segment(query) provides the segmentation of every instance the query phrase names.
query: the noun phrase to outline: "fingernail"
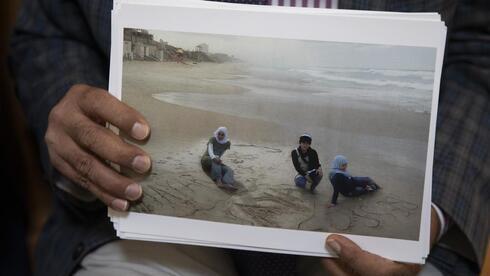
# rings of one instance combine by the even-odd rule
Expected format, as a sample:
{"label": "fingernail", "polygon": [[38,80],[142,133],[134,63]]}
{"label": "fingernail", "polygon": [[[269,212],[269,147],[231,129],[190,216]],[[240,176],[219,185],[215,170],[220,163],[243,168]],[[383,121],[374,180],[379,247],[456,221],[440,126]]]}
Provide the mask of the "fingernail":
{"label": "fingernail", "polygon": [[145,139],[148,135],[150,130],[148,126],[140,123],[138,122],[137,122],[133,125],[132,130],[132,134],[131,132],[132,137],[136,139],[141,140]]}
{"label": "fingernail", "polygon": [[144,173],[150,169],[151,165],[151,161],[149,157],[147,156],[142,155],[138,155],[133,159],[132,164],[133,168],[139,172]]}
{"label": "fingernail", "polygon": [[341,246],[340,245],[337,241],[333,240],[327,240],[327,242],[326,242],[329,248],[333,250],[336,254],[340,254],[341,250]]}
{"label": "fingernail", "polygon": [[128,202],[125,200],[118,199],[114,199],[111,204],[112,208],[118,210],[122,211],[126,211],[128,206]]}
{"label": "fingernail", "polygon": [[141,186],[135,183],[128,185],[125,191],[125,194],[127,198],[131,200],[135,200],[139,198],[141,196],[142,192]]}

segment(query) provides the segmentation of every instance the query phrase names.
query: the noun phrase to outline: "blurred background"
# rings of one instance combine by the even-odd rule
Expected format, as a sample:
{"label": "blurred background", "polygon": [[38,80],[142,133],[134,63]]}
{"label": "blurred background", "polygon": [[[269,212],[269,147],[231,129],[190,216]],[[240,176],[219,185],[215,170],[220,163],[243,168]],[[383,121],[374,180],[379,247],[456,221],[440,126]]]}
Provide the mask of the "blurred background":
{"label": "blurred background", "polygon": [[2,0],[0,4],[0,123],[2,127],[0,131],[1,163],[0,170],[2,198],[1,203],[2,207],[0,212],[2,221],[0,229],[0,275],[30,275],[34,260],[33,251],[41,229],[44,224],[49,213],[51,200],[50,189],[42,174],[36,147],[33,142],[32,135],[26,123],[25,118],[15,94],[15,88],[8,71],[8,47],[9,37],[14,25],[17,13],[21,0]]}

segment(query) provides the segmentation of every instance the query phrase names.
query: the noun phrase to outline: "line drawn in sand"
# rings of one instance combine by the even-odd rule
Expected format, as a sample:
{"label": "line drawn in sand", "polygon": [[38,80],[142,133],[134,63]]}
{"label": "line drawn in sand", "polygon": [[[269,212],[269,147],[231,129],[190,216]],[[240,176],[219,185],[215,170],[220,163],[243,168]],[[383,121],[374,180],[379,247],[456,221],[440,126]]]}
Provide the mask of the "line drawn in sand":
{"label": "line drawn in sand", "polygon": [[420,210],[419,205],[400,198],[398,196],[391,194],[383,196],[372,205],[362,204],[356,207],[337,211],[334,207],[332,211],[326,213],[329,218],[330,226],[334,228],[332,229],[346,231],[352,229],[356,224],[360,223],[369,228],[377,228],[383,226],[383,216],[389,216],[395,219],[401,215],[406,218],[414,215],[417,210]]}

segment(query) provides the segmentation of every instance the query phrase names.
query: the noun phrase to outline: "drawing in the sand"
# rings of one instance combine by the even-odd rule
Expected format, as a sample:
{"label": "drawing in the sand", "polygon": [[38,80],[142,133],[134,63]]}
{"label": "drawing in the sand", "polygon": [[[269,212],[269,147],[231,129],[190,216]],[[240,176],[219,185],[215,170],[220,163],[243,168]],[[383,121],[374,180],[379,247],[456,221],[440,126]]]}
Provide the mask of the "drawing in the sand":
{"label": "drawing in the sand", "polygon": [[[125,29],[121,99],[144,115],[151,127],[151,138],[142,147],[152,157],[152,171],[146,178],[137,180],[143,187],[144,199],[130,207],[132,212],[136,212],[233,224],[311,231],[332,232],[412,240],[419,238],[422,198],[425,178],[435,58],[435,49],[421,47],[299,40],[197,33],[173,32],[158,30]],[[336,174],[330,177],[330,164],[340,152],[350,161],[348,170],[335,166]],[[383,188],[373,192],[364,193],[348,187],[364,184],[365,190],[377,188],[366,178],[347,177],[350,172],[356,175],[367,176]],[[336,192],[340,195],[332,202],[332,197]],[[331,203],[337,203],[334,208],[327,208]]]}
{"label": "drawing in the sand", "polygon": [[312,139],[311,134],[305,133],[300,136],[299,141],[299,146],[291,152],[291,156],[294,167],[298,174],[295,176],[294,181],[297,187],[304,188],[308,190],[312,193],[314,193],[315,189],[318,185],[322,179],[323,175],[322,169],[319,160],[317,152],[311,147]]}
{"label": "drawing in the sand", "polygon": [[226,189],[230,189],[234,190],[236,189],[235,185],[234,174],[233,170],[228,166],[224,164],[221,158],[226,150],[230,149],[231,143],[228,137],[228,131],[226,127],[219,127],[214,133],[212,137],[208,141],[206,149],[201,159],[201,165],[203,169],[210,177],[214,181],[218,187]]}
{"label": "drawing in the sand", "polygon": [[328,207],[333,207],[337,204],[337,200],[339,193],[346,197],[357,197],[367,193],[377,191],[380,187],[369,177],[352,176],[347,170],[348,165],[348,161],[345,156],[341,155],[336,155],[332,162],[331,169],[329,173],[329,179],[334,189],[331,201]]}

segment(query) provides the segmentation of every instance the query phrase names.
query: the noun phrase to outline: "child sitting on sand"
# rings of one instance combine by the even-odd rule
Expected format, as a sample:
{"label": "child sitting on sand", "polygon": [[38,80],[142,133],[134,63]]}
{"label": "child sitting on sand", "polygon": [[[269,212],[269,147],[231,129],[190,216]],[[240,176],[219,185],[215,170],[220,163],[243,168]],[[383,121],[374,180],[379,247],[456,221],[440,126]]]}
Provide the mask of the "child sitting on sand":
{"label": "child sitting on sand", "polygon": [[294,181],[297,187],[308,189],[313,193],[315,189],[320,182],[323,176],[323,173],[319,162],[318,155],[316,151],[310,147],[312,140],[311,135],[305,133],[299,137],[299,146],[291,152],[292,161],[295,168],[298,174],[296,176]]}
{"label": "child sitting on sand", "polygon": [[329,208],[330,207],[336,206],[339,193],[346,197],[352,197],[359,196],[366,193],[378,190],[379,186],[369,177],[352,177],[347,171],[348,161],[345,157],[341,155],[337,155],[332,162],[331,170],[329,176],[330,181],[333,186],[334,190]]}
{"label": "child sitting on sand", "polygon": [[211,178],[215,182],[218,187],[222,188],[235,190],[237,188],[233,185],[235,183],[233,170],[221,162],[221,157],[226,150],[230,149],[231,143],[228,138],[228,132],[226,127],[219,127],[214,133],[213,137],[210,138],[207,144],[207,148],[203,155],[201,159],[201,164],[203,169]]}

